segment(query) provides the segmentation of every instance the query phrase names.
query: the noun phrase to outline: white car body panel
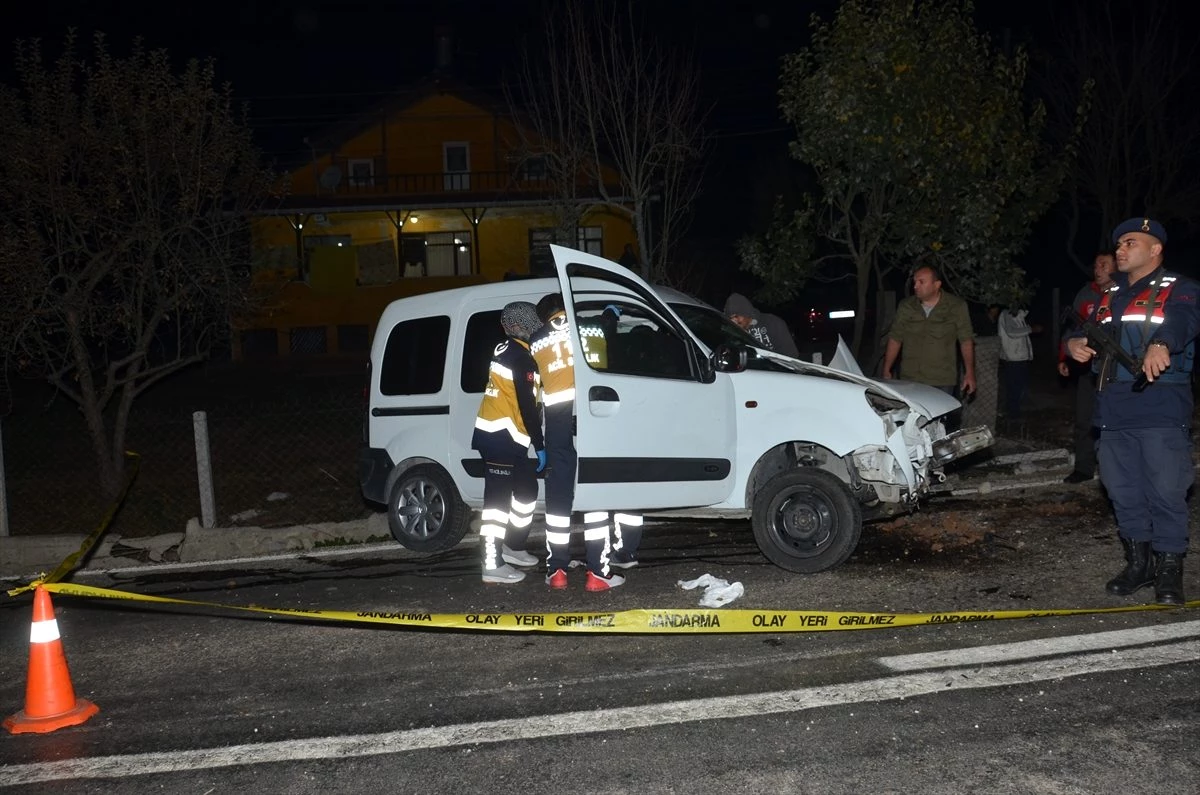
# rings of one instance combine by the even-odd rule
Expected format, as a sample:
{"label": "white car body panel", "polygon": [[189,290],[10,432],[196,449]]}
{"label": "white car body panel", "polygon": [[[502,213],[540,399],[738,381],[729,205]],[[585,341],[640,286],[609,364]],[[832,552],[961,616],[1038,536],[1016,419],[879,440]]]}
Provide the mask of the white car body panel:
{"label": "white car body panel", "polygon": [[[719,516],[745,516],[756,469],[766,458],[795,443],[814,447],[853,470],[862,483],[878,487],[879,500],[910,503],[926,492],[935,475],[931,446],[944,433],[938,418],[960,406],[957,400],[932,387],[897,381],[876,381],[863,375],[847,352],[828,368],[756,348],[756,355],[785,371],[750,369],[739,372],[715,372],[711,381],[659,378],[598,371],[576,363],[578,446],[582,470],[584,459],[680,458],[702,460],[725,458],[731,463],[725,476],[708,480],[579,483],[576,493],[576,510],[623,509]],[[653,288],[619,265],[575,250],[551,246],[560,279],[524,279],[437,292],[394,301],[383,311],[372,346],[367,447],[385,449],[397,474],[412,464],[432,462],[447,470],[469,508],[482,506],[483,478],[470,476],[463,463],[479,459],[469,442],[482,393],[466,393],[461,386],[464,331],[470,316],[479,311],[496,311],[515,299],[535,303],[545,294],[561,290],[566,298],[575,286],[601,301],[606,296],[647,306],[675,321],[694,347],[706,357],[713,353],[668,304],[710,308],[668,288]],[[392,328],[406,319],[448,316],[450,328],[441,388],[436,394],[385,396],[380,391],[383,358]],[[585,264],[603,275],[599,281],[567,276],[568,264]],[[619,400],[591,400],[591,387],[612,389]],[[872,406],[872,400],[894,401],[885,409]],[[566,301],[570,320],[576,322],[571,301]]]}

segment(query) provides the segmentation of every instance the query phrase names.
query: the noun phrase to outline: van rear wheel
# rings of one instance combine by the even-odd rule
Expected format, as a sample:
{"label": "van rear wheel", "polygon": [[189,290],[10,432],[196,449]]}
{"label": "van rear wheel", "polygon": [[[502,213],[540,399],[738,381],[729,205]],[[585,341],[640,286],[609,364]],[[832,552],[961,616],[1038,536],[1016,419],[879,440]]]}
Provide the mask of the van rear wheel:
{"label": "van rear wheel", "polygon": [[397,479],[391,489],[387,506],[389,527],[395,540],[407,549],[422,552],[435,552],[452,548],[460,542],[468,530],[470,513],[449,476],[438,466],[419,466],[409,470]]}
{"label": "van rear wheel", "polygon": [[752,519],[754,536],[761,551],[774,565],[798,573],[815,573],[835,567],[846,560],[857,546],[861,534],[862,520],[860,507],[843,482],[831,473],[816,468],[803,468],[776,474],[754,495]]}

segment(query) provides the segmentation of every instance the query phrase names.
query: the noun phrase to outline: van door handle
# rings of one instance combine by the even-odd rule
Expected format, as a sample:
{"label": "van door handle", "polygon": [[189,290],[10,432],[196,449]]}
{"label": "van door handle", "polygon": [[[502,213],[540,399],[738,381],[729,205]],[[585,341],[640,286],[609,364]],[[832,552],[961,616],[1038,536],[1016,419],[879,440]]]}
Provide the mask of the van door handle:
{"label": "van door handle", "polygon": [[616,391],[610,387],[604,386],[592,386],[589,390],[589,400],[594,401],[619,402],[619,397]]}

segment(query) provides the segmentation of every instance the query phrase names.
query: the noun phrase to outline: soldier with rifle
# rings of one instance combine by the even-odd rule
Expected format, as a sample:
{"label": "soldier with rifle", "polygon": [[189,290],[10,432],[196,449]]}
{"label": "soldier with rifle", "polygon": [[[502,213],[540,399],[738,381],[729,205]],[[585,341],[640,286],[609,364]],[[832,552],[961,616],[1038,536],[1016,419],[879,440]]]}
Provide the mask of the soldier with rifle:
{"label": "soldier with rifle", "polygon": [[1099,451],[1100,477],[1113,503],[1127,566],[1105,586],[1109,593],[1125,596],[1154,584],[1156,604],[1183,605],[1183,561],[1189,545],[1187,493],[1194,480],[1190,434],[1193,405],[1191,378],[1195,354],[1195,339],[1200,330],[1200,284],[1163,269],[1163,254],[1168,235],[1160,222],[1144,217],[1127,219],[1112,231],[1118,271],[1114,276],[1116,286],[1103,295],[1093,323],[1083,324],[1070,334],[1067,345],[1070,357],[1081,363],[1092,361],[1097,377],[1096,425],[1100,428]]}

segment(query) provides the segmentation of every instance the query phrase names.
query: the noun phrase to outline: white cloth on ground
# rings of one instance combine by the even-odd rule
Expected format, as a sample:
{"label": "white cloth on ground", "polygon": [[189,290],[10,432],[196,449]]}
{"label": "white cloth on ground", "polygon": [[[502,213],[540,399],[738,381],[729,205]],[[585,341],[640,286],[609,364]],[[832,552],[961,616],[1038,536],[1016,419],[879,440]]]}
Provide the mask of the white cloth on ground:
{"label": "white cloth on ground", "polygon": [[677,582],[679,587],[686,590],[692,590],[698,587],[705,587],[705,592],[698,603],[700,607],[718,607],[728,604],[744,594],[744,587],[741,582],[730,583],[726,580],[714,577],[707,573],[696,579],[688,581],[681,580]]}

